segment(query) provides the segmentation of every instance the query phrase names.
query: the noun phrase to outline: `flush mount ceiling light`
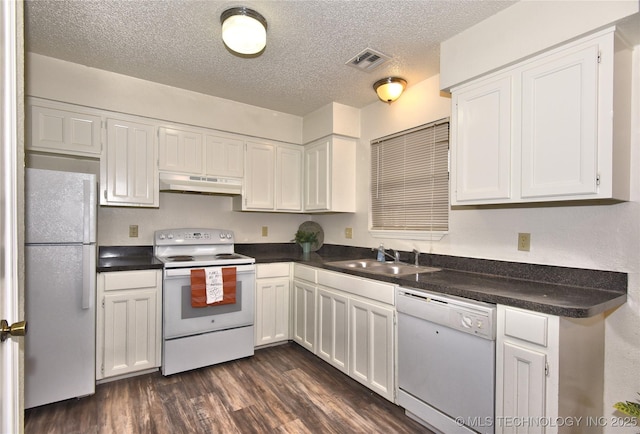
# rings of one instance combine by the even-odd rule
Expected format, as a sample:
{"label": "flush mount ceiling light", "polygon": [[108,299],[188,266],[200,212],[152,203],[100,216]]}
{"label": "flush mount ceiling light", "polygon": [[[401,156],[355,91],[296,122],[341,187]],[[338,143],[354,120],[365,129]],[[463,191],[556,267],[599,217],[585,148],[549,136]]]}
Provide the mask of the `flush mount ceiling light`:
{"label": "flush mount ceiling light", "polygon": [[380,100],[384,102],[390,103],[398,99],[406,87],[407,81],[401,78],[397,77],[388,77],[377,81],[372,85],[377,94]]}
{"label": "flush mount ceiling light", "polygon": [[265,18],[260,14],[254,10],[243,7],[236,7],[225,10],[221,15],[222,31],[222,38],[226,46],[234,52],[245,55],[253,55],[261,52],[266,47],[266,37],[267,23]]}

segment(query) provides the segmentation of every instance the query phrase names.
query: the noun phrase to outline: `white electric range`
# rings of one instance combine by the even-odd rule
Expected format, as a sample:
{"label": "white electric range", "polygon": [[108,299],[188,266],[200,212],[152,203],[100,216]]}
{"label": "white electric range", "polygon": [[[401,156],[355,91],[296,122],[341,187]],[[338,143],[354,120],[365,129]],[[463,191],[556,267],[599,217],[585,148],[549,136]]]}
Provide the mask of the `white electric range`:
{"label": "white electric range", "polygon": [[[154,255],[164,263],[163,276],[163,341],[162,374],[167,375],[254,355],[254,313],[255,259],[234,252],[234,234],[232,230],[199,228],[156,230],[154,240]],[[208,269],[212,268],[234,268],[236,278],[236,301],[232,304],[212,305],[201,307],[192,307],[191,270]]]}

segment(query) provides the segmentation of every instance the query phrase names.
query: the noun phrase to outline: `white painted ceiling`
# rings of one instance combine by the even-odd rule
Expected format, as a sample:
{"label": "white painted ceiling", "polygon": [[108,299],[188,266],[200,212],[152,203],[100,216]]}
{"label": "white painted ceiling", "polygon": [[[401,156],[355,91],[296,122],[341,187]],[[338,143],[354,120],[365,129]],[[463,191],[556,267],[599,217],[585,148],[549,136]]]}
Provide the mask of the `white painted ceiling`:
{"label": "white painted ceiling", "polygon": [[[157,0],[31,0],[25,2],[25,42],[27,51],[151,81],[295,115],[303,116],[333,101],[360,108],[378,100],[371,85],[380,78],[393,75],[404,77],[410,86],[439,73],[439,43],[513,4],[513,0],[374,0],[291,1]],[[250,7],[262,14],[268,22],[267,47],[258,58],[242,58],[231,54],[221,42],[219,17],[224,10],[236,6]],[[365,48],[372,48],[391,57],[390,61],[369,72],[363,72],[344,64]]]}

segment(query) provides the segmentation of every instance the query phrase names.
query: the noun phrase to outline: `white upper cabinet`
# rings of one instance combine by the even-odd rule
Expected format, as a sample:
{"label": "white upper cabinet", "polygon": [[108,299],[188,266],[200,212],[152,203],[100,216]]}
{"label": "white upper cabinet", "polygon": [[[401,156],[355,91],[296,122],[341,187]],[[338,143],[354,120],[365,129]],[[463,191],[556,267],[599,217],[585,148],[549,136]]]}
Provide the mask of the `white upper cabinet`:
{"label": "white upper cabinet", "polygon": [[162,127],[159,130],[159,170],[177,173],[196,174],[201,174],[203,171],[203,158],[202,135],[194,132],[178,129]]}
{"label": "white upper cabinet", "polygon": [[275,207],[275,145],[267,143],[261,143],[248,141],[246,144],[245,163],[246,167],[245,174],[245,189],[242,198],[242,210],[273,210]]}
{"label": "white upper cabinet", "polygon": [[32,98],[28,98],[27,103],[27,116],[28,120],[26,150],[33,151],[74,155],[88,157],[99,158],[101,153],[101,137],[102,119],[99,113],[92,112],[82,107]]}
{"label": "white upper cabinet", "polygon": [[100,205],[155,207],[159,207],[159,186],[157,148],[155,140],[155,126],[147,124],[128,120],[107,119],[107,139],[106,148],[101,160],[101,188]]}
{"label": "white upper cabinet", "polygon": [[355,159],[356,145],[355,140],[336,136],[332,136],[310,143],[304,147],[304,212],[355,212]]}
{"label": "white upper cabinet", "polygon": [[240,139],[204,134],[204,165],[205,175],[210,176],[220,176],[227,177],[242,178],[244,174],[244,141]]}
{"label": "white upper cabinet", "polygon": [[216,134],[211,130],[176,127],[160,127],[159,132],[159,171],[206,177],[219,177],[242,178],[244,173],[244,141],[240,138]]}
{"label": "white upper cabinet", "polygon": [[522,71],[522,183],[521,190],[523,199],[558,195],[597,195],[597,160],[598,66],[599,46],[595,42],[572,53],[560,53],[533,64]]}
{"label": "white upper cabinet", "polygon": [[275,191],[276,209],[281,211],[302,212],[302,171],[303,149],[299,146],[287,146],[279,145],[276,150],[276,176]]}
{"label": "white upper cabinet", "polygon": [[629,200],[629,135],[619,130],[628,130],[630,107],[627,95],[630,90],[630,51],[615,35],[612,28],[537,56],[514,66],[453,89],[451,205],[464,205],[596,199],[610,199]]}
{"label": "white upper cabinet", "polygon": [[246,141],[244,189],[243,196],[234,198],[234,206],[235,210],[250,211],[302,212],[302,158],[303,150],[301,146],[276,143],[267,141]]}
{"label": "white upper cabinet", "polygon": [[509,200],[511,192],[510,172],[511,166],[511,96],[512,92],[511,87],[512,80],[510,76],[502,76],[479,83],[455,94],[453,123],[452,134],[455,138],[456,146],[452,148],[452,159],[458,168],[455,172],[457,188],[455,197],[458,201],[493,200]]}

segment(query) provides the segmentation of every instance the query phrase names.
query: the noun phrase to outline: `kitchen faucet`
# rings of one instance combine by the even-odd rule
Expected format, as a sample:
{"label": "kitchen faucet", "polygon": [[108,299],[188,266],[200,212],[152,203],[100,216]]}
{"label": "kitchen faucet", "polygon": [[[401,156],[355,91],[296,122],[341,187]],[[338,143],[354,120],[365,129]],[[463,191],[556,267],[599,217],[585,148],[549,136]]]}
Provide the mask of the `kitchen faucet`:
{"label": "kitchen faucet", "polygon": [[386,256],[394,260],[395,264],[400,262],[400,253],[398,250],[390,249],[395,253],[392,255],[385,250],[381,245],[379,248],[373,248],[370,250],[374,251],[378,251],[382,253]]}

